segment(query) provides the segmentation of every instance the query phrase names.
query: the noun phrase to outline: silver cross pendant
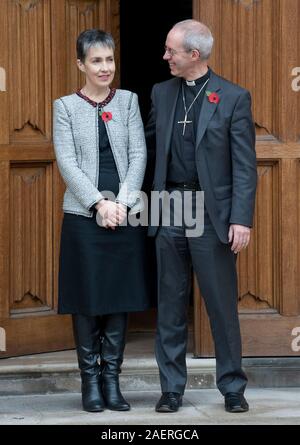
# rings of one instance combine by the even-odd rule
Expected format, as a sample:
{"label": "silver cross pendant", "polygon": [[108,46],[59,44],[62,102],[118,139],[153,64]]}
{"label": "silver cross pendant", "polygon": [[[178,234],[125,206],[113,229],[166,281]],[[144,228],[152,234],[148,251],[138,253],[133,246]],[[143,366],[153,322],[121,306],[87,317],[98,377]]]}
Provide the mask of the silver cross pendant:
{"label": "silver cross pendant", "polygon": [[191,119],[189,122],[187,119],[187,115],[185,115],[185,117],[183,121],[178,121],[179,124],[183,124],[183,131],[182,135],[184,136],[186,127],[187,124],[192,123]]}

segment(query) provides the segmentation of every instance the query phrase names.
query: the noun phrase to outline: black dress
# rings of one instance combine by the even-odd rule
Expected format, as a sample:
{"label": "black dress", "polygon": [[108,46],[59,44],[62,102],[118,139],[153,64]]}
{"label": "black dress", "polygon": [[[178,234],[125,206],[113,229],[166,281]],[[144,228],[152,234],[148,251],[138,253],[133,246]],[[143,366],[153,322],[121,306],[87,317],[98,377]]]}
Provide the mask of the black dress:
{"label": "black dress", "polygon": [[[58,312],[62,314],[80,314],[93,316],[121,312],[143,311],[150,307],[147,289],[146,245],[146,227],[117,226],[115,230],[102,228],[96,223],[96,210],[91,218],[65,213],[62,227],[60,256]],[[119,177],[104,123],[99,116],[99,176],[98,191],[112,191],[116,197],[119,189]],[[80,96],[85,100],[85,96]]]}

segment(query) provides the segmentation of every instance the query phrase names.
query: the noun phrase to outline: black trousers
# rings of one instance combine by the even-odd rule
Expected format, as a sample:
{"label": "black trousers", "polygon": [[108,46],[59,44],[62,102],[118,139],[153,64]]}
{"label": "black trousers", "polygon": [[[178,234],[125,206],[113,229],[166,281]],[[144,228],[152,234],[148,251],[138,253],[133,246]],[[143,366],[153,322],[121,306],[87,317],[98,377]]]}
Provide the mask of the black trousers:
{"label": "black trousers", "polygon": [[229,392],[236,392],[243,393],[247,383],[247,378],[241,367],[241,340],[237,306],[237,280],[235,255],[231,250],[230,245],[221,243],[205,209],[204,214],[204,231],[202,235],[197,237],[187,237],[184,225],[180,226],[160,227],[156,239],[156,248],[158,272],[158,320],[156,340],[156,357],[160,373],[161,388],[163,392],[175,392],[183,394],[187,379],[186,359],[187,337],[187,312],[188,308],[192,265],[206,306],[209,318],[215,346],[216,362],[216,379],[217,387],[223,395]]}

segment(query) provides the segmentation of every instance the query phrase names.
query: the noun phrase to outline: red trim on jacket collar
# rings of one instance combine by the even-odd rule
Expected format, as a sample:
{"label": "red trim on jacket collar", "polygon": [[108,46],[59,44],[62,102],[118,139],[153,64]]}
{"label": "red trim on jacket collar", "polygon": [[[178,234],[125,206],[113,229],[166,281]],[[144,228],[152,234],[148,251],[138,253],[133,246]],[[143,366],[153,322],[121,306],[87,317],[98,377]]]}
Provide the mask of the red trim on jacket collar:
{"label": "red trim on jacket collar", "polygon": [[99,107],[101,108],[105,106],[111,101],[114,96],[116,92],[116,88],[112,88],[109,94],[104,101],[98,103],[94,101],[88,97],[83,94],[82,95],[80,88],[76,93],[77,95],[86,101],[94,107],[100,106]]}

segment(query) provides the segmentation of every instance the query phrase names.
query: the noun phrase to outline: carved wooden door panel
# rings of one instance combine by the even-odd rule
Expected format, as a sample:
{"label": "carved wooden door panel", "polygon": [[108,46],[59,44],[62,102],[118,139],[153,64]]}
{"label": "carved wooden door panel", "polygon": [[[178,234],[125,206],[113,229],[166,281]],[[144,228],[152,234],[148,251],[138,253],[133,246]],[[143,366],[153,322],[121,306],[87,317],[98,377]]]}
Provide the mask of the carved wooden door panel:
{"label": "carved wooden door panel", "polygon": [[73,346],[70,317],[56,315],[59,241],[62,214],[61,205],[64,187],[57,168],[52,143],[52,101],[56,98],[75,91],[82,83],[77,69],[75,45],[77,35],[86,28],[101,27],[112,32],[118,44],[118,0],[0,0],[0,193],[0,321],[1,333],[6,333],[6,349],[0,356],[8,356],[69,348]]}
{"label": "carved wooden door panel", "polygon": [[[256,122],[258,170],[259,179],[254,227],[251,243],[247,251],[239,255],[238,263],[239,277],[239,309],[243,343],[243,354],[250,356],[270,356],[299,355],[299,348],[291,346],[295,336],[300,333],[299,251],[299,228],[300,202],[299,198],[300,148],[300,78],[294,77],[300,73],[300,38],[298,30],[300,26],[300,0],[194,0],[194,17],[209,25],[215,36],[215,45],[211,65],[216,72],[250,90],[252,95],[254,116]],[[199,356],[210,356],[214,354],[207,317],[196,285],[195,290],[195,354]]]}

